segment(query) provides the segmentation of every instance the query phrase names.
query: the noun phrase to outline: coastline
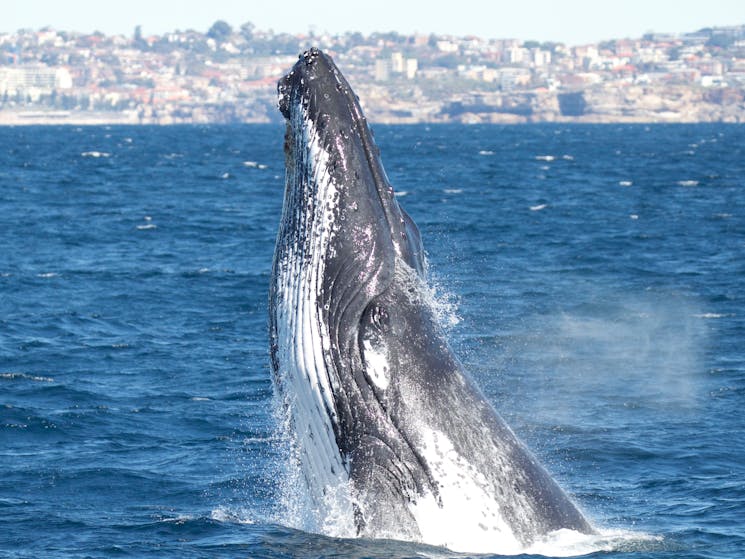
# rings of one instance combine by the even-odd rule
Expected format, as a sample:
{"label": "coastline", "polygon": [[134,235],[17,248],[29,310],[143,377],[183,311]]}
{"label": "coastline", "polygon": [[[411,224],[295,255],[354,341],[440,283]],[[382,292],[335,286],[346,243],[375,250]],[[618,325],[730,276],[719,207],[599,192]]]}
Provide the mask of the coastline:
{"label": "coastline", "polygon": [[[454,118],[426,118],[393,116],[382,113],[371,115],[370,122],[374,124],[446,124],[450,123],[465,124],[521,125],[542,123],[587,124],[691,124],[714,123],[737,124],[745,123],[745,115],[730,115],[724,118],[720,115],[710,115],[716,118],[701,118],[696,115],[673,112],[619,115],[587,114],[573,117],[551,114],[535,114],[528,116],[500,113],[479,114],[475,113],[464,113]],[[267,118],[245,118],[228,121],[217,119],[140,118],[133,114],[89,111],[0,111],[0,127],[41,126],[162,126],[185,125],[238,124],[280,124]]]}
{"label": "coastline", "polygon": [[[610,124],[645,123],[745,123],[745,92],[734,88],[715,90],[685,86],[637,86],[613,87],[608,85],[572,90],[524,90],[507,92],[471,90],[441,94],[424,90],[414,93],[399,84],[363,83],[358,86],[361,102],[370,122],[381,124],[425,124],[448,123],[477,124],[579,123]],[[251,97],[226,100],[220,103],[178,102],[143,103],[126,109],[110,110],[74,108],[66,110],[30,105],[7,106],[0,109],[0,126],[49,125],[143,125],[269,123],[281,124],[274,87],[256,90]]]}
{"label": "coastline", "polygon": [[745,122],[745,25],[707,29],[685,34],[647,34],[637,39],[615,39],[594,44],[569,46],[560,43],[431,35],[346,35],[310,38],[257,30],[251,25],[236,31],[222,21],[205,34],[194,31],[170,33],[153,37],[88,35],[46,29],[0,34],[1,51],[8,53],[0,63],[0,125],[140,125],[259,123],[281,123],[276,100],[276,85],[309,41],[320,44],[345,69],[371,122],[390,124],[439,123],[492,124],[559,123],[648,123]]}

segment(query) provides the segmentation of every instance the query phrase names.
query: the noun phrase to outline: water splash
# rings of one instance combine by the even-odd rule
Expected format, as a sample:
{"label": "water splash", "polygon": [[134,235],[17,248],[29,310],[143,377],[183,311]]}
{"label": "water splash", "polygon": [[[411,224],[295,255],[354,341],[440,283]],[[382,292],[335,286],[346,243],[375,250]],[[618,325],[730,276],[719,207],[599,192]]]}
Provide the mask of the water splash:
{"label": "water splash", "polygon": [[590,535],[564,529],[549,533],[545,537],[522,550],[521,553],[533,555],[539,555],[551,557],[572,557],[597,553],[606,553],[618,551],[625,552],[649,552],[662,548],[663,537],[637,532],[621,530],[602,530],[598,533]]}

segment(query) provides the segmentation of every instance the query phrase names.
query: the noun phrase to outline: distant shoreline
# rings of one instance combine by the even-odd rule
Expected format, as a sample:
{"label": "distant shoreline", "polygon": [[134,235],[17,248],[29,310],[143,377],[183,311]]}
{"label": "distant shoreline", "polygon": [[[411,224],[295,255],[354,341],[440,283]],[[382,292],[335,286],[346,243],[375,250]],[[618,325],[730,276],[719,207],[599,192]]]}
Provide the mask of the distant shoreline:
{"label": "distant shoreline", "polygon": [[[280,125],[280,121],[262,120],[243,120],[231,122],[203,120],[143,119],[124,113],[111,113],[68,111],[0,111],[0,127],[39,126],[160,126],[193,125],[250,124],[273,124]],[[589,114],[579,117],[563,117],[542,118],[538,115],[523,117],[516,115],[502,115],[489,120],[477,119],[428,119],[394,118],[370,119],[372,124],[480,124],[513,125],[554,123],[559,124],[713,124],[744,124],[738,120],[706,119],[682,119],[665,115],[655,118],[644,116],[628,116],[612,118],[607,115]]]}
{"label": "distant shoreline", "polygon": [[456,123],[473,124],[584,123],[674,123],[745,122],[745,25],[703,29],[683,34],[648,33],[638,38],[608,40],[595,44],[568,46],[560,43],[438,35],[384,33],[305,36],[262,31],[249,23],[236,30],[224,21],[216,21],[207,33],[190,30],[145,37],[139,27],[132,36],[85,35],[48,28],[0,34],[0,125],[160,125],[183,124],[282,123],[277,107],[276,84],[311,41],[331,53],[355,89],[369,121],[381,124],[415,124]]}
{"label": "distant shoreline", "polygon": [[[167,119],[141,118],[134,114],[123,112],[119,113],[88,111],[45,111],[41,110],[17,111],[0,110],[0,126],[31,126],[62,125],[79,126],[130,125],[135,126],[144,125],[217,124],[220,122]],[[268,120],[245,121],[247,123],[268,123]]]}

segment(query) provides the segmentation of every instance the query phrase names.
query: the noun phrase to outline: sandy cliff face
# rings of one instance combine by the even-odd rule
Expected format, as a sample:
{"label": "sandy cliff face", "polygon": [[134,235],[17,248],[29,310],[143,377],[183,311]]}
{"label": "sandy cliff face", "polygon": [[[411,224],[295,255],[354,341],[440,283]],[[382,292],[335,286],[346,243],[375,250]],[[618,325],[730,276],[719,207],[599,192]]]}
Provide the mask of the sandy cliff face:
{"label": "sandy cliff face", "polygon": [[[598,84],[573,91],[549,91],[544,89],[513,92],[470,92],[445,95],[432,93],[421,87],[413,87],[402,94],[380,85],[366,85],[358,87],[371,123],[406,123],[439,122],[517,124],[531,122],[574,122],[597,123],[632,122],[745,122],[745,90],[737,88],[708,88],[674,85]],[[182,110],[171,112],[165,107],[156,112],[131,111],[117,112],[32,110],[0,110],[0,125],[47,124],[148,124],[247,122],[270,122],[269,109],[273,109],[274,95],[271,91],[245,107],[195,107],[186,113]]]}

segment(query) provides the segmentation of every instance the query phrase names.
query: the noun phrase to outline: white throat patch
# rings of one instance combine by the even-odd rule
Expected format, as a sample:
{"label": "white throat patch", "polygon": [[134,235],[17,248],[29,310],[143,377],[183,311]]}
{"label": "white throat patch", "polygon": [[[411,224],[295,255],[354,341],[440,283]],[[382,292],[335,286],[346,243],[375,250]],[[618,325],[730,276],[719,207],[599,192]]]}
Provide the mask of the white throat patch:
{"label": "white throat patch", "polygon": [[294,164],[287,167],[285,202],[278,242],[278,252],[274,279],[276,336],[278,369],[276,373],[289,410],[293,427],[297,476],[308,504],[302,508],[305,517],[297,519],[302,529],[338,536],[355,536],[347,467],[340,454],[329,414],[336,416],[333,392],[337,385],[334,369],[330,358],[330,338],[321,303],[325,266],[336,225],[338,193],[329,171],[329,154],[323,147],[316,127],[301,107],[294,107],[292,113]]}

